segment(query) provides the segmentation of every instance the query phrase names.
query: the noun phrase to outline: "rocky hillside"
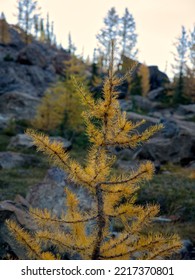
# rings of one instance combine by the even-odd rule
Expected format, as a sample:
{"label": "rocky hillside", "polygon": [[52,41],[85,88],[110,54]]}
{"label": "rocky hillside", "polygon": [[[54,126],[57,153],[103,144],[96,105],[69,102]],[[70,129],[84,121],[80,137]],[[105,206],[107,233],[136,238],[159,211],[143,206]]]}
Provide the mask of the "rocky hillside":
{"label": "rocky hillside", "polygon": [[45,90],[53,83],[57,82],[57,77],[63,73],[64,67],[63,61],[68,60],[70,56],[67,52],[37,41],[32,41],[32,44],[27,45],[21,40],[20,31],[16,26],[10,26],[11,42],[7,45],[0,44],[0,129],[4,129],[13,118],[17,120],[23,119],[27,120],[33,117],[37,105]]}
{"label": "rocky hillside", "polygon": [[[21,40],[20,31],[16,26],[10,26],[11,42],[9,45],[0,44],[0,130],[5,129],[14,120],[29,120],[34,116],[36,108],[46,89],[52,84],[56,82],[58,77],[63,74],[64,68],[64,61],[68,60],[71,56],[64,50],[60,50],[54,47],[35,41],[27,45]],[[187,165],[195,160],[195,125],[193,121],[189,121],[195,119],[195,105],[181,105],[176,109],[168,108],[160,101],[164,93],[164,84],[168,82],[168,78],[165,73],[160,72],[156,66],[150,66],[150,81],[151,89],[146,98],[136,94],[131,98],[126,96],[126,88],[121,86],[121,108],[130,112],[134,111],[134,113],[129,113],[129,117],[136,120],[142,118],[146,118],[150,124],[152,123],[163,122],[165,128],[157,138],[153,138],[143,149],[135,153],[141,158],[148,158],[152,160],[156,160],[162,163],[171,162]]]}

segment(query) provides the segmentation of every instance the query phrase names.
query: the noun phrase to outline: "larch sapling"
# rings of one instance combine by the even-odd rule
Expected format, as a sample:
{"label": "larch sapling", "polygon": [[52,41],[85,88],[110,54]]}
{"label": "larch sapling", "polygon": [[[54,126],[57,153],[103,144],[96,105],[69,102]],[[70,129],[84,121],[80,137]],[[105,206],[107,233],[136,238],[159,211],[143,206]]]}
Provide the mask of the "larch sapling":
{"label": "larch sapling", "polygon": [[[76,252],[82,260],[96,260],[159,259],[167,257],[178,251],[181,247],[180,238],[175,234],[167,236],[152,232],[143,232],[147,224],[159,213],[159,206],[155,205],[140,206],[135,204],[136,193],[142,180],[150,180],[154,172],[154,165],[148,161],[141,163],[137,170],[132,171],[119,175],[113,175],[112,168],[116,158],[110,154],[110,147],[135,148],[147,140],[162,128],[161,124],[154,125],[139,133],[136,129],[144,124],[144,120],[134,123],[127,119],[126,113],[121,111],[118,99],[119,93],[117,89],[123,79],[117,77],[114,72],[114,51],[112,47],[108,78],[104,81],[103,92],[103,97],[96,100],[77,83],[77,89],[80,93],[81,100],[87,108],[83,114],[87,134],[91,144],[85,162],[81,164],[70,158],[68,153],[62,147],[61,143],[50,141],[49,137],[30,129],[26,133],[31,137],[38,150],[46,154],[53,163],[68,174],[70,180],[76,184],[78,188],[81,186],[88,189],[95,202],[93,208],[87,213],[80,209],[78,196],[65,186],[67,210],[60,217],[48,210],[30,209],[30,215],[37,224],[38,230],[30,233],[19,227],[14,221],[8,220],[7,225],[15,238],[27,251],[30,259],[59,259],[65,251],[72,255]],[[121,223],[121,230],[114,238],[111,228],[114,219]],[[57,248],[58,255],[49,249],[51,244]]]}

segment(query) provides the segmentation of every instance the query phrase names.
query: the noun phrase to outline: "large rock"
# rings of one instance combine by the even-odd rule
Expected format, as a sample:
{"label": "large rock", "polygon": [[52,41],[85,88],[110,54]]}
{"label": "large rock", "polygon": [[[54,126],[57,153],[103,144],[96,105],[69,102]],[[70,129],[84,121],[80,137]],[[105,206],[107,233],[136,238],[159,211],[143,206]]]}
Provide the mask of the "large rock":
{"label": "large rock", "polygon": [[[158,160],[162,163],[172,162],[175,163],[180,163],[181,159],[185,158],[190,156],[188,150],[188,142],[185,141],[189,138],[186,138],[182,139],[182,144],[181,142],[181,138],[167,139],[166,139],[159,137],[155,137],[151,139],[145,144],[144,144],[138,156],[142,159],[146,159],[151,160],[153,161],[157,159]],[[184,143],[186,147],[182,146],[182,152],[181,150],[181,146],[179,146],[183,144],[184,146]],[[180,144],[177,143],[179,142]]]}
{"label": "large rock", "polygon": [[177,114],[184,117],[185,118],[195,118],[195,104],[190,104],[188,105],[181,105],[177,108],[176,113]]}
{"label": "large rock", "polygon": [[1,114],[0,115],[0,131],[4,129],[9,125],[11,119],[12,118],[8,116],[4,114],[5,115]]}
{"label": "large rock", "polygon": [[160,87],[162,87],[166,84],[170,82],[168,76],[164,73],[159,70],[157,66],[149,66],[148,69],[149,67],[150,79],[150,83],[151,87],[150,88],[151,90],[156,89]]}
{"label": "large rock", "polygon": [[148,142],[143,145],[138,157],[142,159],[158,160],[162,163],[172,162],[173,163],[180,164],[184,166],[188,164],[195,159],[195,136],[193,131],[188,132],[178,125],[168,129],[165,128],[165,132],[160,134],[156,137],[151,138]]}
{"label": "large rock", "polygon": [[144,111],[148,111],[148,112],[156,110],[163,108],[162,104],[159,102],[154,102],[150,101],[147,97],[145,97],[138,95],[136,95],[132,97],[132,101],[134,106],[135,106],[136,109],[140,109]]}
{"label": "large rock", "polygon": [[65,65],[64,61],[66,61],[70,59],[70,54],[67,53],[61,50],[61,51],[58,52],[52,60],[52,64],[57,74],[64,76],[65,74]]}
{"label": "large rock", "polygon": [[40,103],[40,99],[24,93],[18,92],[7,92],[7,93],[0,96],[0,112],[5,115],[9,115],[9,116],[18,120],[19,119],[24,119],[28,120],[33,118],[35,114],[37,105]]}
{"label": "large rock", "polygon": [[39,44],[31,43],[33,44],[29,44],[22,49],[19,53],[17,58],[17,62],[21,64],[30,65],[34,65],[44,68],[48,65],[48,61],[44,51],[40,48]]}
{"label": "large rock", "polygon": [[162,123],[164,127],[161,132],[162,136],[166,138],[171,138],[178,135],[180,133],[181,129],[178,124],[174,120],[163,117],[160,118],[160,123]]}
{"label": "large rock", "polygon": [[127,115],[127,119],[128,119],[134,122],[145,120],[146,122],[142,126],[137,128],[138,131],[141,132],[142,132],[150,126],[153,125],[157,124],[161,121],[159,119],[154,117],[148,116],[147,116],[133,112],[128,112]]}
{"label": "large rock", "polygon": [[49,169],[47,175],[41,183],[34,186],[30,189],[26,197],[28,203],[34,207],[38,207],[42,209],[46,208],[51,210],[55,213],[59,215],[61,212],[66,210],[66,206],[65,202],[66,196],[64,188],[67,187],[77,194],[80,202],[80,206],[83,210],[88,211],[93,207],[93,201],[88,191],[82,187],[78,187],[69,181],[66,173],[59,169],[54,167],[54,168]]}
{"label": "large rock", "polygon": [[63,144],[63,148],[66,150],[70,150],[72,146],[72,145],[71,141],[68,140],[62,137],[58,136],[50,136],[51,141],[55,141],[59,142]]}
{"label": "large rock", "polygon": [[11,41],[9,45],[13,48],[19,49],[18,50],[23,48],[25,45],[25,43],[22,36],[21,37],[22,31],[24,34],[24,31],[17,25],[9,25],[9,31],[11,39]]}
{"label": "large rock", "polygon": [[148,159],[153,161],[157,161],[161,163],[171,162],[184,165],[188,165],[190,162],[195,160],[195,123],[186,121],[183,121],[173,117],[169,118],[160,118],[162,119],[142,115],[135,113],[128,113],[127,115],[130,120],[135,121],[139,121],[145,118],[146,123],[139,128],[136,129],[140,132],[142,132],[150,126],[163,122],[164,128],[155,135],[141,146],[134,150],[131,157],[129,160],[137,158],[142,159]]}
{"label": "large rock", "polygon": [[0,95],[10,92],[18,92],[28,94],[35,97],[42,96],[45,91],[51,83],[56,83],[57,77],[55,73],[55,69],[50,65],[44,69],[37,65],[22,65],[18,63],[14,62],[6,62],[4,61],[0,63]]}
{"label": "large rock", "polygon": [[[14,67],[14,63],[12,62],[8,64],[7,62],[1,62],[0,65],[0,78],[1,76],[0,83],[0,96],[5,93],[8,92],[16,90],[20,84],[20,83],[22,84],[22,81],[19,79],[17,79],[18,74],[15,70]],[[23,82],[24,84],[25,82],[25,81]]]}
{"label": "large rock", "polygon": [[20,167],[35,166],[40,162],[37,158],[36,156],[32,155],[23,154],[14,152],[0,152],[0,169],[10,169]]}
{"label": "large rock", "polygon": [[34,145],[31,138],[28,135],[24,134],[17,134],[17,135],[12,137],[9,144],[7,148],[10,149],[16,148],[19,149],[17,148],[28,149],[34,147]]}
{"label": "large rock", "polygon": [[[17,134],[17,135],[12,137],[9,144],[7,148],[10,149],[30,149],[34,147],[34,145],[32,139],[26,134],[24,134],[20,133],[22,134]],[[55,141],[59,142],[63,144],[63,148],[66,150],[67,150],[71,149],[72,143],[64,138],[60,137],[50,136],[51,141]]]}
{"label": "large rock", "polygon": [[20,196],[18,196],[15,201],[4,201],[0,202],[0,260],[5,259],[28,259],[26,252],[22,246],[18,244],[11,234],[9,230],[6,225],[6,220],[10,219],[16,221],[21,227],[32,231],[36,229],[36,227],[33,223],[31,219],[27,210],[28,210],[30,205],[28,203],[25,199]]}
{"label": "large rock", "polygon": [[147,97],[150,99],[148,100],[154,101],[158,101],[162,99],[165,95],[165,89],[163,87],[159,87],[156,89],[154,89],[149,92],[148,91]]}

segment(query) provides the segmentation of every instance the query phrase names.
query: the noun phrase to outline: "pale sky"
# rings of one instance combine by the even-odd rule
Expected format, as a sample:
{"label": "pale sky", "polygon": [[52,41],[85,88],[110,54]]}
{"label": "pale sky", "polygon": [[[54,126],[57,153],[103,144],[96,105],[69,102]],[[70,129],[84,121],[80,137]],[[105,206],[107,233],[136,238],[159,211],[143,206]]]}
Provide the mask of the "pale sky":
{"label": "pale sky", "polygon": [[[126,7],[133,16],[136,23],[136,29],[138,36],[138,41],[137,46],[139,50],[138,58],[140,62],[144,62],[148,65],[158,65],[160,70],[164,71],[167,62],[167,70],[169,75],[171,75],[171,64],[173,61],[173,57],[172,53],[174,50],[173,44],[175,40],[181,33],[181,26],[184,25],[187,30],[192,29],[195,22],[195,0],[38,0],[39,7],[41,6],[43,16],[49,11],[50,19],[54,21],[54,27],[58,42],[67,48],[68,34],[71,31],[72,39],[78,49],[78,53],[81,53],[84,48],[84,56],[92,55],[94,49],[97,45],[96,35],[103,25],[103,19],[111,7],[115,7],[119,15],[122,15]],[[13,23],[17,20],[13,16],[16,11],[16,0],[0,0],[0,12],[3,10],[9,23]]]}

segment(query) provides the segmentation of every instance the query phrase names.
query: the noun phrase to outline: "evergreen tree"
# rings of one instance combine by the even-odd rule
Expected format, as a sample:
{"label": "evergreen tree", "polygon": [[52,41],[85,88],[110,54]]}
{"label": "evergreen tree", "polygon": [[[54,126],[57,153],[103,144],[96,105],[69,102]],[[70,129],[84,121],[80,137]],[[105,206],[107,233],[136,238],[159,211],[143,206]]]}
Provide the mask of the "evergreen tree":
{"label": "evergreen tree", "polygon": [[45,33],[46,37],[46,41],[49,45],[54,44],[55,44],[54,31],[54,22],[50,22],[49,12],[48,14],[47,12],[46,25],[45,31],[46,35]]}
{"label": "evergreen tree", "polygon": [[28,44],[30,41],[30,37],[32,30],[34,22],[34,18],[39,15],[39,10],[38,6],[37,1],[33,0],[17,0],[18,4],[18,25],[24,30],[25,34],[25,42]]}
{"label": "evergreen tree", "polygon": [[46,25],[46,40],[49,45],[51,43],[50,30],[50,22],[49,15],[47,12]]}
{"label": "evergreen tree", "polygon": [[138,64],[136,61],[130,58],[123,55],[122,56],[121,60],[122,62],[121,67],[122,73],[131,73],[131,75],[126,75],[126,80],[128,84],[128,94],[133,95],[141,95],[142,93],[141,80],[141,76],[138,75],[137,71],[134,70],[137,68]]}
{"label": "evergreen tree", "polygon": [[73,55],[75,54],[76,48],[72,41],[71,33],[69,31],[68,38],[68,52]]}
{"label": "evergreen tree", "polygon": [[35,38],[38,39],[39,31],[40,33],[39,23],[39,19],[38,15],[34,15],[34,28]]}
{"label": "evergreen tree", "polygon": [[56,85],[47,90],[47,91],[43,97],[41,101],[41,102],[37,108],[37,111],[35,116],[31,123],[37,129],[47,132],[51,132],[56,130],[55,129],[59,127],[62,122],[64,118],[65,105],[64,100],[64,90],[57,85]]}
{"label": "evergreen tree", "polygon": [[45,42],[46,38],[46,34],[44,24],[44,20],[42,17],[39,22],[40,28],[40,40],[41,42]]}
{"label": "evergreen tree", "polygon": [[[42,99],[41,104],[37,107],[37,111],[35,117],[32,122],[32,126],[43,131],[52,132],[56,130],[56,129],[60,129],[63,136],[67,131],[71,131],[75,133],[83,130],[82,120],[81,115],[83,108],[80,103],[77,93],[75,89],[74,82],[72,75],[80,83],[86,84],[86,80],[85,69],[84,63],[76,57],[72,56],[69,60],[65,62],[65,68],[64,79],[59,80],[56,84],[49,88]],[[67,137],[69,135],[64,135]]]}
{"label": "evergreen tree", "polygon": [[[61,253],[68,252],[72,255],[76,252],[81,259],[103,260],[136,259],[159,259],[170,255],[182,247],[179,237],[175,235],[168,236],[161,234],[144,232],[145,227],[158,212],[158,206],[154,205],[140,206],[135,204],[136,193],[142,180],[150,180],[154,171],[154,166],[148,161],[141,164],[138,169],[118,176],[111,172],[115,158],[109,154],[110,147],[118,146],[122,148],[127,147],[134,148],[147,140],[163,126],[155,125],[138,134],[137,128],[142,125],[144,121],[134,123],[128,120],[125,112],[121,112],[119,105],[117,87],[122,80],[117,78],[114,74],[113,65],[113,53],[108,77],[104,83],[103,98],[95,101],[92,96],[77,85],[82,101],[87,107],[83,115],[86,125],[86,129],[91,145],[85,163],[81,165],[76,160],[70,159],[69,154],[63,150],[61,143],[51,142],[48,137],[29,129],[26,133],[32,138],[39,151],[43,151],[56,165],[67,172],[71,181],[88,190],[89,196],[93,197],[93,208],[86,213],[79,206],[79,199],[71,190],[66,187],[66,203],[67,209],[60,217],[48,210],[31,209],[30,213],[40,229],[32,234],[19,227],[16,222],[9,220],[7,224],[17,241],[25,247],[31,259],[58,259]],[[121,231],[113,238],[111,229],[114,221],[121,222]],[[59,253],[56,255],[50,250],[51,244],[57,247]],[[99,122],[94,122],[95,118]]]}
{"label": "evergreen tree", "polygon": [[193,28],[193,29],[190,33],[189,45],[190,55],[189,53],[190,58],[190,62],[191,62],[192,69],[195,69],[195,24]]}
{"label": "evergreen tree", "polygon": [[185,89],[185,95],[188,102],[190,102],[194,103],[195,101],[195,69],[187,67],[186,72],[185,79],[184,77]]}
{"label": "evergreen tree", "polygon": [[133,17],[130,13],[126,7],[123,17],[120,20],[120,24],[119,33],[121,40],[122,49],[121,52],[121,56],[123,55],[132,59],[135,59],[138,51],[135,47],[136,47],[137,39],[137,35],[135,32],[136,28],[135,21]]}
{"label": "evergreen tree", "polygon": [[[97,51],[98,50],[94,49],[93,56],[93,61],[91,67],[91,74],[90,85],[92,89],[92,91],[98,87],[102,84],[102,79],[100,77],[100,68],[102,71],[99,59],[99,57],[97,57]],[[98,93],[99,95],[99,92]]]}
{"label": "evergreen tree", "polygon": [[150,75],[148,67],[144,64],[141,64],[138,71],[138,74],[141,78],[141,84],[142,92],[142,96],[146,96],[150,89]]}
{"label": "evergreen tree", "polygon": [[186,30],[184,26],[182,26],[182,30],[181,35],[177,40],[176,45],[175,43],[177,53],[176,53],[175,57],[176,65],[174,66],[175,72],[175,90],[173,98],[173,102],[174,104],[183,103],[185,102],[185,93],[184,91],[185,87],[184,82],[184,78],[186,67],[186,63],[188,47],[188,36]]}
{"label": "evergreen tree", "polygon": [[4,13],[2,11],[0,18],[0,43],[5,44],[6,44],[10,43],[11,39],[9,31],[9,26],[6,20]]}
{"label": "evergreen tree", "polygon": [[189,100],[190,101],[194,103],[195,101],[195,24],[194,26],[191,32],[190,31],[190,36],[188,44],[189,48],[189,63],[186,70],[185,83],[185,93],[187,97]]}
{"label": "evergreen tree", "polygon": [[97,37],[98,42],[99,46],[99,50],[101,51],[101,56],[103,53],[103,64],[107,69],[109,62],[109,56],[111,45],[110,41],[114,40],[117,48],[119,21],[119,17],[114,7],[112,7],[108,12],[106,17],[104,19],[104,26],[100,31],[96,37]]}
{"label": "evergreen tree", "polygon": [[56,41],[56,37],[54,33],[54,23],[52,20],[51,25],[51,39],[52,45],[56,46],[57,42]]}

